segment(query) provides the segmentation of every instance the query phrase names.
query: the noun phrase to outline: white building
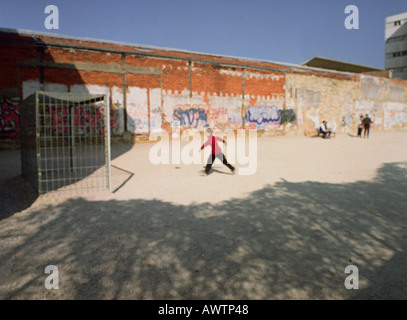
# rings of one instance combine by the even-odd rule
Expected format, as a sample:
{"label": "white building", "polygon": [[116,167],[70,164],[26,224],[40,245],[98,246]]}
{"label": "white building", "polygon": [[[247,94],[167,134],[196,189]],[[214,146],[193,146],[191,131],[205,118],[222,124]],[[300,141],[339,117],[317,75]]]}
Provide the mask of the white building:
{"label": "white building", "polygon": [[385,22],[385,69],[389,69],[393,70],[393,78],[398,78],[407,79],[407,12],[399,14],[388,17],[386,17]]}

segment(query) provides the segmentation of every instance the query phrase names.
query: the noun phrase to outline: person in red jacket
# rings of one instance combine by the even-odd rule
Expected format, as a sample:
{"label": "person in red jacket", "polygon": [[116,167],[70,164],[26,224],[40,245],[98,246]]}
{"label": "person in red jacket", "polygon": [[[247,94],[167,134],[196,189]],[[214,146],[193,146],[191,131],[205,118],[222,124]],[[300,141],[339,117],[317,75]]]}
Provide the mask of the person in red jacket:
{"label": "person in red jacket", "polygon": [[206,131],[208,135],[208,138],[206,142],[200,147],[202,151],[205,147],[210,145],[212,150],[211,155],[209,156],[207,164],[205,168],[205,173],[208,175],[214,161],[217,158],[234,173],[235,169],[231,164],[229,164],[219,145],[218,146],[218,141],[219,141],[223,142],[226,146],[226,141],[223,139],[219,137],[213,136],[213,132],[212,129],[207,129]]}

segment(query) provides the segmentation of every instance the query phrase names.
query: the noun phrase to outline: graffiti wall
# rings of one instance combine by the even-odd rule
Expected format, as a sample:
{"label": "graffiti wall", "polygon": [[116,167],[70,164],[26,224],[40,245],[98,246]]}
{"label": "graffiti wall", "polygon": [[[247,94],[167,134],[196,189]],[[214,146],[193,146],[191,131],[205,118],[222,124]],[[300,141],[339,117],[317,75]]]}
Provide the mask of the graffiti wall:
{"label": "graffiti wall", "polygon": [[293,109],[285,109],[283,110],[279,110],[281,114],[281,119],[280,123],[283,124],[293,123],[297,120],[296,115],[296,114]]}
{"label": "graffiti wall", "polygon": [[[203,129],[208,127],[221,129],[228,128],[238,128],[242,125],[240,110],[233,107],[227,106],[198,105],[188,105],[176,105],[173,112],[173,121],[172,119],[173,126],[179,126],[184,129],[186,128]],[[231,108],[233,111],[229,112]]]}
{"label": "graffiti wall", "polygon": [[221,96],[217,95],[213,95],[209,97],[210,111],[210,115],[209,115],[211,127],[217,127],[223,130],[228,129],[226,128],[238,129],[242,127],[242,117],[241,113],[242,105],[242,97],[239,95]]}
{"label": "graffiti wall", "polygon": [[143,88],[133,87],[129,87],[127,91],[127,127],[130,132],[137,133],[148,133],[149,129],[148,114],[148,93],[147,89]]}
{"label": "graffiti wall", "polygon": [[246,121],[255,125],[260,128],[275,128],[279,127],[284,124],[295,123],[297,118],[295,113],[293,109],[281,109],[274,105],[269,106],[251,106],[247,108],[246,113]]}
{"label": "graffiti wall", "polygon": [[[109,88],[108,86],[88,84],[77,84],[70,86],[70,92],[74,93],[95,94],[102,94],[106,95],[110,105],[110,127],[112,135],[122,134],[124,130],[123,119],[124,110],[123,103],[123,96],[121,88],[115,87]],[[86,123],[96,120],[92,120],[90,111],[84,111],[84,116],[89,118],[83,121]],[[97,118],[96,122],[101,120],[101,115],[94,114]]]}
{"label": "graffiti wall", "polygon": [[[242,97],[237,95],[219,95],[215,94],[211,95],[203,93],[190,95],[189,91],[177,92],[163,91],[163,128],[166,130],[173,130],[178,127],[182,129],[192,128],[197,129],[204,129],[208,127],[215,128],[224,129],[228,128],[237,129],[242,127],[242,118],[241,114],[242,102]],[[168,128],[165,123],[169,124]]]}
{"label": "graffiti wall", "polygon": [[[111,135],[121,135],[124,131],[124,113],[123,94],[122,89],[115,86],[111,88],[107,86],[84,84],[75,84],[70,86],[70,92],[74,93],[93,94],[105,94],[110,101],[110,113]],[[30,80],[22,82],[23,96],[24,99],[38,91],[42,90],[52,92],[68,92],[68,86],[56,83],[44,83],[43,85],[37,80]],[[50,108],[50,112],[55,116],[54,120],[54,125],[52,125],[54,131],[66,131],[67,127],[66,107],[59,107],[54,109]],[[97,112],[92,116],[96,116],[96,120],[92,119],[91,110],[84,110],[80,111],[76,110],[83,115],[83,130],[94,130],[91,126],[97,126],[96,122],[100,121],[100,116]],[[78,113],[76,117],[80,117]],[[79,124],[76,124],[79,129]]]}
{"label": "graffiti wall", "polygon": [[[105,131],[104,127],[104,110],[102,106],[98,105],[76,106],[69,109],[67,106],[46,106],[40,109],[40,124],[41,130],[50,130],[53,135],[65,135],[70,134],[71,126],[75,135],[82,135],[95,133],[103,135]],[[113,131],[116,125],[115,114],[115,110],[110,108],[110,126]]]}
{"label": "graffiti wall", "polygon": [[297,117],[302,119],[299,124],[305,131],[317,128],[322,120],[327,120],[329,125],[333,127],[335,131],[351,134],[355,133],[360,115],[368,114],[372,120],[375,130],[390,130],[407,127],[407,89],[406,85],[390,79],[365,75],[346,75],[341,80],[334,77],[314,76],[303,74],[291,74],[286,76],[287,96],[287,106],[292,107],[298,112]]}
{"label": "graffiti wall", "polygon": [[162,117],[163,121],[162,128],[168,132],[177,128],[185,128],[189,127],[198,128],[202,128],[207,127],[209,116],[209,106],[205,103],[202,95],[195,95],[191,97],[188,90],[180,92],[168,90],[163,90],[162,107]]}
{"label": "graffiti wall", "polygon": [[192,106],[188,105],[182,106],[176,106],[173,113],[173,117],[176,122],[183,128],[187,127],[194,128],[203,128],[209,126],[208,121],[208,107],[203,105],[203,106],[196,105]]}
{"label": "graffiti wall", "polygon": [[124,133],[124,109],[123,92],[122,88],[121,88],[114,86],[111,89],[111,95],[110,108],[114,110],[113,114],[113,116],[111,111],[111,122],[114,121],[114,127],[110,128],[113,136],[120,135]]}
{"label": "graffiti wall", "polygon": [[[113,135],[123,134],[126,120],[127,130],[132,133],[145,134],[167,130],[194,128],[202,130],[208,127],[224,129],[240,129],[245,122],[245,128],[256,128],[268,130],[304,130],[317,128],[322,120],[327,120],[329,125],[340,132],[354,132],[360,114],[369,114],[374,122],[375,128],[386,129],[402,128],[407,127],[407,90],[404,84],[393,83],[388,79],[379,79],[369,76],[361,76],[359,83],[357,78],[339,80],[316,76],[292,74],[286,76],[286,95],[276,94],[264,95],[246,94],[243,99],[242,95],[229,93],[185,90],[181,91],[156,88],[128,87],[126,93],[126,111],[123,88],[100,85],[78,84],[68,86],[55,83],[43,84],[48,91],[106,94],[109,98],[111,108],[110,115],[110,124]],[[3,97],[0,101],[0,137],[11,138],[18,137],[20,130],[20,106]],[[75,110],[73,120],[77,134],[102,131],[103,114],[97,109],[83,108]],[[48,108],[52,120],[49,125],[56,134],[69,131],[69,116],[65,107],[52,107]],[[38,81],[30,80],[22,83],[22,96],[26,96],[42,88]],[[192,88],[196,82],[191,81]]]}
{"label": "graffiti wall", "polygon": [[385,104],[384,111],[384,118],[383,120],[385,129],[386,128],[392,127],[394,128],[407,127],[407,103],[389,102]]}
{"label": "graffiti wall", "polygon": [[346,131],[352,130],[355,121],[356,122],[357,121],[357,117],[354,113],[353,106],[353,97],[351,93],[350,92],[346,92],[343,96],[342,104],[341,108],[342,114],[342,120],[341,124],[345,132]]}
{"label": "graffiti wall", "polygon": [[135,87],[129,87],[127,90],[126,100],[127,98],[127,130],[133,133],[141,134],[160,131],[161,127],[162,110],[161,105],[161,88],[154,88],[150,89]]}
{"label": "graffiti wall", "polygon": [[153,89],[149,89],[149,93],[150,113],[150,132],[160,132],[162,127],[162,119],[161,92],[161,88],[151,88]]}
{"label": "graffiti wall", "polygon": [[208,127],[221,129],[232,128],[240,128],[242,124],[242,117],[236,110],[232,113],[228,113],[229,107],[213,107],[209,105],[179,105],[174,108],[172,124],[172,127],[180,126],[183,129],[189,128],[200,129],[204,129]]}
{"label": "graffiti wall", "polygon": [[281,120],[281,114],[279,109],[275,106],[252,106],[247,109],[246,114],[246,120],[249,122],[254,123],[259,126],[268,124],[279,125]]}
{"label": "graffiti wall", "polygon": [[14,138],[19,136],[20,130],[20,108],[18,103],[14,103],[10,100],[6,98],[2,98],[0,101],[0,138]]}

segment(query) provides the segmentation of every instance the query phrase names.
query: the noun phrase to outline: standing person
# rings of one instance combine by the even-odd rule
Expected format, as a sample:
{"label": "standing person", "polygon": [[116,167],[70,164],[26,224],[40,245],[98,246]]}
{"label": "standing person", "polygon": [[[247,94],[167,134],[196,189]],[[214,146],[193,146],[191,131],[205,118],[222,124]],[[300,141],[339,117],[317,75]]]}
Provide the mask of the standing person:
{"label": "standing person", "polygon": [[328,137],[330,137],[331,133],[331,132],[332,131],[328,130],[327,125],[327,121],[324,120],[321,124],[320,127],[319,132],[323,134],[323,138],[326,138],[328,134]]}
{"label": "standing person", "polygon": [[206,142],[201,146],[201,150],[203,150],[206,146],[210,145],[212,150],[205,168],[205,173],[208,175],[214,161],[217,158],[222,161],[223,164],[225,165],[234,173],[235,169],[232,165],[228,163],[226,158],[223,153],[222,150],[218,144],[218,141],[222,141],[226,146],[226,141],[223,139],[219,137],[213,136],[213,132],[212,129],[207,129],[206,132],[208,136],[208,138]]}
{"label": "standing person", "polygon": [[363,115],[360,115],[360,118],[358,124],[358,128],[357,137],[361,137],[360,138],[362,137],[363,123]]}
{"label": "standing person", "polygon": [[369,138],[369,134],[371,123],[373,123],[371,119],[367,116],[369,115],[367,113],[366,115],[362,122],[363,122],[364,132],[364,137],[367,138],[365,137]]}

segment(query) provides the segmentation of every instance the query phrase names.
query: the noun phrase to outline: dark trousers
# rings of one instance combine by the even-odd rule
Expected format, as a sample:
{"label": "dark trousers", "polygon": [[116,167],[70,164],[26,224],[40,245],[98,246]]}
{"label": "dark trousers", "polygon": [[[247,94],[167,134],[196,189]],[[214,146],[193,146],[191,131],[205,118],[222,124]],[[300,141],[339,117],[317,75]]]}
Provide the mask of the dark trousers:
{"label": "dark trousers", "polygon": [[328,134],[328,137],[330,137],[331,133],[331,131],[327,130],[329,131],[321,131],[321,132],[323,136],[323,138],[326,138]]}
{"label": "dark trousers", "polygon": [[364,137],[367,137],[365,136],[369,137],[370,126],[365,126],[364,129]]}
{"label": "dark trousers", "polygon": [[222,153],[215,155],[216,154],[211,154],[211,156],[209,156],[207,164],[205,168],[205,173],[208,174],[212,166],[212,165],[216,158],[217,158],[222,161],[222,163],[226,166],[232,171],[236,170],[235,169],[232,165],[228,163],[226,158],[223,153]]}
{"label": "dark trousers", "polygon": [[362,136],[362,132],[363,128],[361,127],[359,127],[358,130],[357,136],[360,137]]}

